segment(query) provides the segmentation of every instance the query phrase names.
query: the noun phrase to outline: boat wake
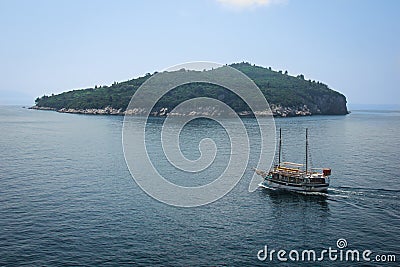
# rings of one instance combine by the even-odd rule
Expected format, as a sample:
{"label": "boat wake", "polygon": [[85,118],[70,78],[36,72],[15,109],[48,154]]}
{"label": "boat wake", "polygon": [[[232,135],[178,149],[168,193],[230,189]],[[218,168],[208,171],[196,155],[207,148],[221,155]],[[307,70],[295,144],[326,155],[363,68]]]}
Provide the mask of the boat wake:
{"label": "boat wake", "polygon": [[259,183],[259,188],[260,188],[276,192],[291,193],[312,196],[323,196],[329,199],[334,201],[338,199],[354,199],[363,200],[370,199],[372,200],[385,199],[393,201],[400,201],[400,190],[395,189],[375,188],[353,187],[344,186],[334,187],[329,187],[327,192],[314,192],[298,191],[294,191],[276,188],[270,187],[263,183]]}
{"label": "boat wake", "polygon": [[356,197],[371,197],[378,198],[376,197],[387,198],[400,198],[399,194],[400,190],[372,188],[351,187],[347,187],[341,186],[342,187],[330,188],[328,191],[332,192],[332,194],[339,195],[351,196]]}
{"label": "boat wake", "polygon": [[273,191],[277,191],[277,189],[275,188],[269,187],[267,186],[262,183],[261,182],[258,186],[264,189],[272,190]]}
{"label": "boat wake", "polygon": [[341,187],[337,187],[337,189],[350,190],[368,191],[385,192],[387,192],[400,193],[400,190],[393,189],[377,188],[372,188],[360,187],[356,187],[340,186]]}

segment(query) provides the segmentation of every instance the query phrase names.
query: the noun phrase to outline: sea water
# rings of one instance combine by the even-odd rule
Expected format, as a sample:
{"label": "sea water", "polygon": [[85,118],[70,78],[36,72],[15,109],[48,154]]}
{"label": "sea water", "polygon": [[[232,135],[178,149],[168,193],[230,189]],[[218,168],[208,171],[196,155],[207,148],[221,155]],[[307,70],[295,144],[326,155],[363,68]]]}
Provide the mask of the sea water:
{"label": "sea water", "polygon": [[[260,189],[250,193],[247,188],[252,175],[251,166],[257,163],[257,143],[260,137],[255,118],[244,119],[253,151],[244,177],[232,191],[214,203],[196,208],[177,208],[158,202],[142,191],[132,178],[125,163],[121,139],[123,117],[64,114],[54,112],[30,110],[12,106],[1,106],[0,114],[0,266],[119,266],[123,265],[136,266],[265,266],[279,263],[279,259],[260,261],[257,255],[267,246],[269,250],[314,250],[318,252],[329,247],[337,249],[337,239],[346,239],[348,249],[370,250],[376,255],[396,255],[399,262],[400,202],[400,185],[399,181],[400,111],[354,111],[346,116],[318,116],[275,119],[276,129],[282,128],[283,139],[282,160],[305,163],[305,129],[309,128],[310,160],[313,167],[332,167],[331,186],[326,194],[307,195]],[[229,140],[220,125],[210,120],[195,120],[183,129],[181,144],[184,155],[193,160],[199,156],[198,145],[201,138],[210,137],[215,141],[220,152],[209,171],[192,175],[170,168],[158,140],[163,119],[151,117],[146,131],[148,135],[148,151],[156,167],[177,184],[192,186],[208,183],[222,171],[229,160]],[[323,262],[312,263],[305,261],[295,262],[289,259],[285,264],[292,266],[307,265],[348,266],[357,264],[324,258]]]}

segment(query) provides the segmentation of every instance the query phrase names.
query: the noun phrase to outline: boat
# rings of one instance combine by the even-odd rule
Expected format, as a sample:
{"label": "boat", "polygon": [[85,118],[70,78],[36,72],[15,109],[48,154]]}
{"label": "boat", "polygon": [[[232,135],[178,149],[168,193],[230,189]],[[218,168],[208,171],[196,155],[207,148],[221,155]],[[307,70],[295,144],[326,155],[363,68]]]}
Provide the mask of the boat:
{"label": "boat", "polygon": [[305,149],[306,158],[305,165],[291,162],[281,162],[282,140],[282,131],[280,128],[279,133],[279,149],[278,164],[277,164],[267,172],[262,170],[255,169],[255,172],[263,178],[263,182],[259,186],[264,188],[279,189],[302,192],[326,192],[329,186],[330,181],[331,169],[329,168],[309,168],[308,157],[309,157],[308,148],[308,129],[306,129],[306,140]]}

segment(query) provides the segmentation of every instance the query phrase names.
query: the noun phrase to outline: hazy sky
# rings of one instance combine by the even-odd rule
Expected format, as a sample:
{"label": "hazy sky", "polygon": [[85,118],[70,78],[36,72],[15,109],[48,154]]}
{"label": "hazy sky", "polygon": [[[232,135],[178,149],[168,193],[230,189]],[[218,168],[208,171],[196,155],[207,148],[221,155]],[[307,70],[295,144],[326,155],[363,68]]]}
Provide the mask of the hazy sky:
{"label": "hazy sky", "polygon": [[345,94],[350,104],[400,104],[400,1],[337,0],[333,1],[307,0],[214,0],[106,1],[88,0],[78,1],[0,0],[0,104],[32,104],[37,96],[99,85],[108,85],[115,81],[122,81],[177,64],[190,61],[208,61],[227,63],[246,61],[277,70],[288,70],[291,75],[304,74],[306,78],[322,81],[332,88]]}

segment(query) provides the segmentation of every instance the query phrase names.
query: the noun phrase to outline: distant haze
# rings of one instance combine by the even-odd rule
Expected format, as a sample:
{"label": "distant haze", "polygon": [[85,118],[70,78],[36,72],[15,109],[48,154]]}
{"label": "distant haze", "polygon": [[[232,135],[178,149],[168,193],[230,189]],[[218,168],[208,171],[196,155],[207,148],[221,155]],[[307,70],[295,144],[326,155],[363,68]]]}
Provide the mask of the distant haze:
{"label": "distant haze", "polygon": [[304,74],[305,78],[321,81],[345,95],[350,105],[371,104],[387,107],[400,107],[400,24],[398,19],[399,1],[348,1],[240,0],[158,1],[77,1],[23,1],[0,1],[0,30],[1,34],[0,51],[0,104],[15,104],[32,105],[36,97],[70,90],[111,84],[115,81],[122,81],[163,69],[184,62],[204,60],[222,63],[230,63],[246,61],[277,70],[287,70],[290,75]]}

